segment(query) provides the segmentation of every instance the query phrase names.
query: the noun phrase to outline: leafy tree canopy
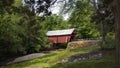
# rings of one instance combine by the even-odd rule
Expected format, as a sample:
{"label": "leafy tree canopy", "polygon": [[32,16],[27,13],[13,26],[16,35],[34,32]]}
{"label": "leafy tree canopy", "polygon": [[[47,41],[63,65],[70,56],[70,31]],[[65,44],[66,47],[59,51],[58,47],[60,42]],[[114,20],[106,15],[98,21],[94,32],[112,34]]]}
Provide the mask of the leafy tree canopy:
{"label": "leafy tree canopy", "polygon": [[50,15],[51,13],[50,9],[49,11],[50,6],[54,4],[57,0],[23,0],[24,5],[28,6],[32,12],[33,11],[38,15],[42,15],[40,16],[45,15]]}

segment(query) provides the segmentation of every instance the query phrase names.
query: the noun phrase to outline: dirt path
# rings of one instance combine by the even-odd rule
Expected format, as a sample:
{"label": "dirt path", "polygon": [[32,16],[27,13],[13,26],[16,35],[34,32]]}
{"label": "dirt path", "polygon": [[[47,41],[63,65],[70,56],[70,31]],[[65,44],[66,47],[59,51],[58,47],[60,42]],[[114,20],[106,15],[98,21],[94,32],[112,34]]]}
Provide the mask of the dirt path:
{"label": "dirt path", "polygon": [[47,55],[48,54],[42,53],[33,53],[35,54],[31,54],[20,57],[15,58],[11,61],[6,64],[11,64],[24,61],[29,60],[40,57]]}
{"label": "dirt path", "polygon": [[21,62],[28,60],[34,59],[40,57],[53,53],[64,50],[65,49],[55,49],[57,50],[46,51],[39,53],[35,53],[26,55],[19,57],[13,59],[6,63],[5,65],[16,63]]}

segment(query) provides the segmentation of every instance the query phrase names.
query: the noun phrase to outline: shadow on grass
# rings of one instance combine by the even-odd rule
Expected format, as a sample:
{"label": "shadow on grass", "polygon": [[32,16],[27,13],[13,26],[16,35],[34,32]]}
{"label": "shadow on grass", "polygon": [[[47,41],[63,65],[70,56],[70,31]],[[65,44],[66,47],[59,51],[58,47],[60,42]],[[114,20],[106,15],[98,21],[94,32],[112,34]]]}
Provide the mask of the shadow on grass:
{"label": "shadow on grass", "polygon": [[112,61],[102,61],[99,59],[94,60],[96,61],[90,61],[89,59],[89,61],[75,62],[63,63],[64,64],[61,63],[60,65],[60,63],[53,66],[50,68],[115,68],[115,63]]}
{"label": "shadow on grass", "polygon": [[115,68],[115,66],[113,62],[71,62],[71,63],[57,64],[51,67],[52,68]]}

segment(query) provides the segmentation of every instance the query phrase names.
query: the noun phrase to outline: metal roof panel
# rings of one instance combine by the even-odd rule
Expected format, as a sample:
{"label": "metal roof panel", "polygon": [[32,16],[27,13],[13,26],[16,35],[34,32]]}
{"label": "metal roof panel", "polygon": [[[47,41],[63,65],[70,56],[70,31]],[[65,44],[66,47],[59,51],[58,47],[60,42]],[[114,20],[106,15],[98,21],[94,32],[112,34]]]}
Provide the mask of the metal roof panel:
{"label": "metal roof panel", "polygon": [[45,34],[48,36],[56,36],[63,35],[67,35],[72,34],[75,29],[73,29],[75,28],[71,29],[59,30],[49,31]]}

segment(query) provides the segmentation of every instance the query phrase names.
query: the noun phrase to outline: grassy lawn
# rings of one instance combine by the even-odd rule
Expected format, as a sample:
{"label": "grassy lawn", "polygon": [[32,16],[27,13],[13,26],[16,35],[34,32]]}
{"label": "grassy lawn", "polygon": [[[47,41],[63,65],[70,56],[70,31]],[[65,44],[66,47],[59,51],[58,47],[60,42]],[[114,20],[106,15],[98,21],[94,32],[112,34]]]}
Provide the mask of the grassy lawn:
{"label": "grassy lawn", "polygon": [[116,68],[115,65],[115,59],[113,51],[107,51],[106,55],[102,56],[104,57],[93,59],[87,60],[80,62],[72,62],[61,64],[57,64],[51,67],[52,68]]}
{"label": "grassy lawn", "polygon": [[75,54],[89,53],[90,52],[99,50],[101,48],[98,46],[91,46],[87,47],[79,48],[72,49],[68,49],[54,53],[38,58],[31,60],[19,63],[9,65],[5,68],[114,68],[114,59],[113,54],[110,50],[110,54],[108,53],[103,57],[101,58],[93,59],[80,62],[72,63],[57,64],[57,62],[62,60]]}

